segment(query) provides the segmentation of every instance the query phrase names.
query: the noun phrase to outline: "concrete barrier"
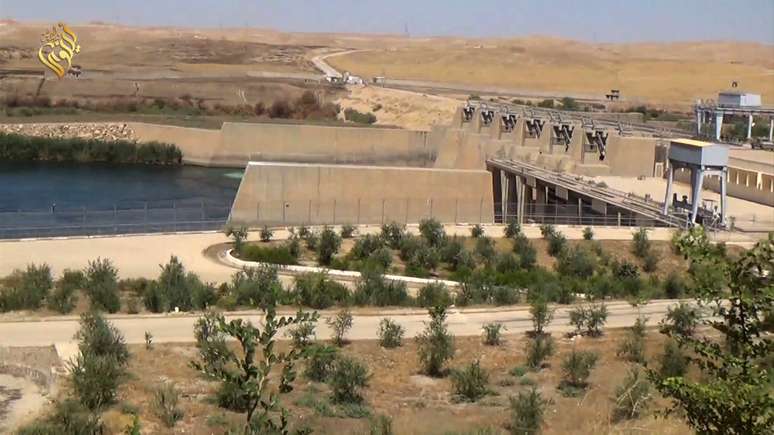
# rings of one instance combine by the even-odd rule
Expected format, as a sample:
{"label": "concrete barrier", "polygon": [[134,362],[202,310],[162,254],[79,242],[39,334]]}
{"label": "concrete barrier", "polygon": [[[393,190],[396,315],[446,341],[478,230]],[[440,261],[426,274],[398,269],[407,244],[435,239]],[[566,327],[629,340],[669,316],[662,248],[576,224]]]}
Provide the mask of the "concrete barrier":
{"label": "concrete barrier", "polygon": [[447,223],[458,222],[490,223],[494,221],[491,173],[485,170],[457,170],[418,168],[259,162],[250,162],[240,185],[229,219],[235,223],[253,226],[264,225],[311,225],[344,223],[361,224],[380,224],[392,221],[412,224],[430,216]]}
{"label": "concrete barrier", "polygon": [[382,165],[397,166],[429,166],[435,158],[435,150],[428,145],[427,132],[384,128],[349,127],[259,123],[235,123],[225,122],[220,130],[212,130],[139,123],[129,124],[140,142],[158,141],[176,144],[181,149],[186,163],[210,166],[235,167],[243,168],[250,160],[285,162]]}

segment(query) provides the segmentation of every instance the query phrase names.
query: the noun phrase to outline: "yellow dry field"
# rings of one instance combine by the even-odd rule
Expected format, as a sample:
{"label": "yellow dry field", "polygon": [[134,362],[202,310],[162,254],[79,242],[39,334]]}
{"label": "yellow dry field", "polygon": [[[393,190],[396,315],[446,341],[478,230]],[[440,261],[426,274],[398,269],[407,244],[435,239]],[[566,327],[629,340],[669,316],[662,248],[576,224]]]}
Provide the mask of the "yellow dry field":
{"label": "yellow dry field", "polygon": [[627,101],[641,101],[684,105],[692,103],[696,98],[716,98],[718,90],[728,89],[733,81],[737,81],[740,88],[762,94],[765,102],[774,102],[774,45],[727,42],[599,45],[549,38],[526,38],[477,42],[473,41],[439,40],[410,47],[378,49],[333,57],[328,60],[334,67],[367,77],[382,76],[389,78],[494,86],[524,91],[543,91],[601,98],[612,89],[620,89]]}

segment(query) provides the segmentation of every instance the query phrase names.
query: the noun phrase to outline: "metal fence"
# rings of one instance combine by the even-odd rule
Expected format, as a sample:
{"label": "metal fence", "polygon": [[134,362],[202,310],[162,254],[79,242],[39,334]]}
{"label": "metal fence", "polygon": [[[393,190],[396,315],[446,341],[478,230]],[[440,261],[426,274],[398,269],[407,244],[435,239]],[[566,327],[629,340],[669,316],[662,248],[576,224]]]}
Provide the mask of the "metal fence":
{"label": "metal fence", "polygon": [[103,235],[212,230],[220,229],[226,223],[231,208],[231,204],[202,201],[156,201],[126,203],[100,207],[78,207],[63,205],[53,205],[47,209],[0,210],[0,239],[39,237]]}

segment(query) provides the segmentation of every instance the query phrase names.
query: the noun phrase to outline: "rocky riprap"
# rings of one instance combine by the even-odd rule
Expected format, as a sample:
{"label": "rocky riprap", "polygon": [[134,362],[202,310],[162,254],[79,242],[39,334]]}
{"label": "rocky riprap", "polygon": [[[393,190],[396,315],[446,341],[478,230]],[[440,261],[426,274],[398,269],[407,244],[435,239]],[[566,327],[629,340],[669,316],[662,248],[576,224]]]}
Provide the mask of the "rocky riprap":
{"label": "rocky riprap", "polygon": [[121,140],[136,141],[137,139],[132,129],[125,123],[36,123],[14,124],[4,124],[0,123],[0,133],[12,133],[30,136],[54,138],[73,138],[96,139],[110,141]]}

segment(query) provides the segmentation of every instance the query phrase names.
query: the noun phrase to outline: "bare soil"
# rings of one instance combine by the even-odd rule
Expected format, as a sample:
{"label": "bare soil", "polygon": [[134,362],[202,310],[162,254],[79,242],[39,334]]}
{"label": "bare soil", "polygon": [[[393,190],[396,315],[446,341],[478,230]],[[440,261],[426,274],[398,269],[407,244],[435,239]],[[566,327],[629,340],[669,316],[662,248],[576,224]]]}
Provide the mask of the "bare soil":
{"label": "bare soil", "polygon": [[[688,430],[684,424],[674,419],[655,418],[652,413],[668,404],[658,397],[646,416],[635,420],[615,423],[610,419],[614,390],[626,374],[629,364],[615,357],[615,350],[624,331],[610,331],[603,338],[570,340],[558,337],[558,352],[551,360],[548,368],[519,377],[508,374],[514,367],[524,365],[524,335],[508,335],[504,344],[498,347],[484,346],[477,337],[458,338],[456,355],[449,367],[458,368],[478,359],[489,374],[491,393],[476,403],[460,403],[452,396],[450,378],[429,378],[419,373],[416,346],[412,340],[393,350],[381,349],[375,341],[352,342],[343,349],[344,354],[355,357],[367,365],[372,375],[369,386],[364,393],[366,405],[372,415],[385,414],[391,417],[395,434],[429,434],[462,433],[487,427],[495,433],[505,433],[509,417],[508,398],[528,389],[530,383],[535,383],[544,397],[553,401],[547,408],[545,434],[647,433],[682,434]],[[120,403],[106,413],[105,418],[112,432],[120,430],[131,422],[130,410],[139,413],[144,433],[222,434],[227,426],[241,423],[240,415],[216,407],[212,397],[216,384],[205,380],[186,364],[197,355],[192,345],[166,344],[148,351],[142,346],[131,346],[130,379],[120,390]],[[310,426],[319,434],[358,434],[367,432],[370,420],[363,418],[327,417],[316,411],[326,406],[336,408],[329,399],[330,391],[326,385],[310,382],[300,375],[293,392],[282,399],[290,411],[291,421]],[[564,398],[557,389],[561,375],[560,361],[573,346],[600,352],[600,359],[590,378],[590,385],[585,394],[576,398]],[[150,406],[153,393],[161,382],[172,382],[180,392],[184,418],[172,429],[165,428]],[[662,336],[651,330],[648,339],[648,354],[651,359],[661,351]]]}

